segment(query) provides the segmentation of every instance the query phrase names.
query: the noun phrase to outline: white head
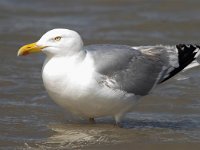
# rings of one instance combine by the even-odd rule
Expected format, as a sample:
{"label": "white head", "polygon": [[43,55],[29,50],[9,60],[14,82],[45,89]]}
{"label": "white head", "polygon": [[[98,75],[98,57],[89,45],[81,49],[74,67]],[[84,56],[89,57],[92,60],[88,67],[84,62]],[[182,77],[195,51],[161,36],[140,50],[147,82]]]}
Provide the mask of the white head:
{"label": "white head", "polygon": [[20,49],[18,52],[18,55],[25,55],[30,53],[42,51],[43,52],[47,55],[50,56],[69,56],[77,53],[81,51],[83,46],[83,44],[82,40],[80,36],[77,32],[71,30],[65,29],[53,29],[44,34],[36,43],[29,44],[22,47]]}

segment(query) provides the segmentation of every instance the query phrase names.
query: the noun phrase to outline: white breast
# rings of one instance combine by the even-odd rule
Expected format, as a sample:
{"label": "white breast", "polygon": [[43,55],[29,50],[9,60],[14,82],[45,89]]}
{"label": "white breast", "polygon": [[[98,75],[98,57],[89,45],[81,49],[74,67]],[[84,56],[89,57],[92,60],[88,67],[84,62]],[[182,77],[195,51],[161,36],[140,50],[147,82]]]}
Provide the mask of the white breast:
{"label": "white breast", "polygon": [[[53,92],[54,94],[58,94],[60,98],[61,97],[64,96],[65,98],[68,97],[72,96],[73,99],[75,95],[79,95],[77,90],[83,94],[85,94],[83,92],[92,85],[92,78],[94,71],[91,59],[85,59],[81,62],[77,62],[77,58],[75,57],[65,58],[67,57],[55,57],[49,60],[48,60],[43,69],[43,78],[44,84],[48,92]],[[85,90],[80,90],[83,89]]]}

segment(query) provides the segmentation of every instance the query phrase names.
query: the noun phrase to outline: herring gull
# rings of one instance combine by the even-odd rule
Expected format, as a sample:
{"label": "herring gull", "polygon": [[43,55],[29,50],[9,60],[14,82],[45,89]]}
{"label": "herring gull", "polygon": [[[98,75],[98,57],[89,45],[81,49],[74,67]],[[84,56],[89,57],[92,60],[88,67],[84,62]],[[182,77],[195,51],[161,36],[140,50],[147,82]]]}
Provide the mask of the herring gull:
{"label": "herring gull", "polygon": [[74,31],[66,29],[53,29],[44,34],[36,43],[26,45],[20,48],[18,52],[18,56],[36,52],[42,52],[46,54],[46,58],[42,70],[42,76],[45,87],[50,97],[59,105],[77,115],[88,118],[90,121],[94,121],[94,118],[105,116],[113,116],[118,125],[123,116],[128,112],[132,111],[134,106],[140,98],[148,94],[153,88],[169,79],[178,73],[198,58],[200,51],[200,46],[196,45],[191,45],[180,44],[172,46],[165,46],[161,45],[151,46],[141,46],[135,47],[124,45],[101,44],[95,45],[83,46],[83,42],[79,34]]}

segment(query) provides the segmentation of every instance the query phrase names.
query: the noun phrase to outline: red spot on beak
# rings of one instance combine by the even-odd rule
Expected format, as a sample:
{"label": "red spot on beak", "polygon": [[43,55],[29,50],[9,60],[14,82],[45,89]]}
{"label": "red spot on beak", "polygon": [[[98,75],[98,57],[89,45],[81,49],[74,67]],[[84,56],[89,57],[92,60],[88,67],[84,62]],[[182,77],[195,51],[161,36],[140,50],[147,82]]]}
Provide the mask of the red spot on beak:
{"label": "red spot on beak", "polygon": [[27,51],[25,52],[21,55],[25,56],[29,54],[29,52]]}

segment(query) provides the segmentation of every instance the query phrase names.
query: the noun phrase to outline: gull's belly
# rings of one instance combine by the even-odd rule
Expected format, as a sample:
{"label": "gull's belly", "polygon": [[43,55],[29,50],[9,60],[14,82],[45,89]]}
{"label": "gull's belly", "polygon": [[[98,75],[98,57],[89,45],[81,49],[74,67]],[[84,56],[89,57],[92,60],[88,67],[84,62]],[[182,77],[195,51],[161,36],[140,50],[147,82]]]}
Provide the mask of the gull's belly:
{"label": "gull's belly", "polygon": [[73,84],[73,86],[68,85],[64,88],[63,83],[57,83],[57,85],[54,81],[53,85],[57,87],[55,88],[51,88],[51,86],[45,86],[50,96],[57,104],[71,112],[80,116],[87,117],[97,117],[111,115],[115,115],[121,112],[125,112],[130,110],[129,109],[133,106],[134,106],[135,100],[134,102],[135,97],[131,94],[126,94],[126,95],[122,92],[118,91],[114,91],[110,89],[105,87],[103,88],[99,86],[91,83],[89,87],[85,87],[83,88],[82,86],[78,85],[77,86]]}

